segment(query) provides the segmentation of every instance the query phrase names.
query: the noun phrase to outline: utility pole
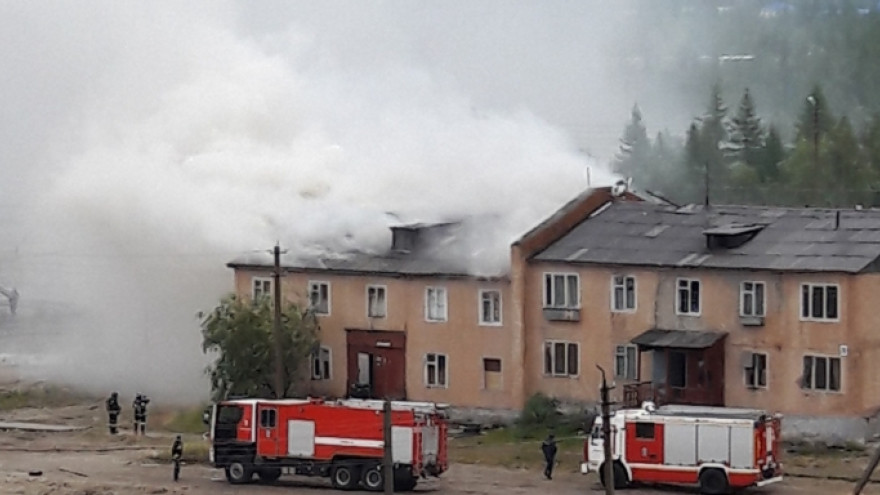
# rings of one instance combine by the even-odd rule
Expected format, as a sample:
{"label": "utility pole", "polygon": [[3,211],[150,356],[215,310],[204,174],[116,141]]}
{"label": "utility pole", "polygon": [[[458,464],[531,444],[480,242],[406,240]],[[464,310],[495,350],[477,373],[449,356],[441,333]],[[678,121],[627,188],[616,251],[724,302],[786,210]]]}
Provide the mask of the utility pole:
{"label": "utility pole", "polygon": [[596,365],[602,375],[601,396],[602,423],[604,455],[603,472],[604,486],[606,495],[613,495],[615,482],[613,475],[612,443],[611,434],[611,420],[609,394],[609,390],[612,389],[607,386],[605,370],[598,365]]}
{"label": "utility pole", "polygon": [[394,493],[394,477],[393,468],[392,445],[392,412],[391,401],[386,398],[384,405],[383,425],[384,451],[383,463],[384,479],[384,494],[389,495]]}
{"label": "utility pole", "polygon": [[276,399],[282,399],[285,394],[284,386],[282,345],[281,326],[281,282],[280,247],[277,243],[273,250],[274,256],[274,268],[273,272],[274,286],[274,308],[273,329],[274,339],[275,377],[274,384]]}

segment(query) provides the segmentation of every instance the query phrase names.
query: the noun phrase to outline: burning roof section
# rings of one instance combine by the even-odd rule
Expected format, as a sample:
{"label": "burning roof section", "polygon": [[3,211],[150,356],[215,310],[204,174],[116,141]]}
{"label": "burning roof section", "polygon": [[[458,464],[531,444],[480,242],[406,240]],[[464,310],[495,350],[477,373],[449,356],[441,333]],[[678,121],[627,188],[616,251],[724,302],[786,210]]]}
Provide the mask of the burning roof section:
{"label": "burning roof section", "polygon": [[[488,218],[477,217],[466,220],[431,223],[415,223],[390,227],[391,233],[391,245],[387,251],[379,253],[355,250],[343,253],[327,253],[310,256],[282,256],[282,266],[287,270],[324,271],[358,274],[375,274],[389,276],[430,276],[463,277],[479,276],[489,278],[505,277],[506,272],[490,274],[482,273],[477,268],[481,253],[478,247],[481,242],[492,241],[491,237],[482,240],[480,233]],[[271,267],[273,263],[271,255],[260,253],[244,254],[229,263],[228,267]]]}
{"label": "burning roof section", "polygon": [[617,265],[815,272],[877,272],[880,255],[880,209],[839,210],[812,208],[785,208],[746,206],[712,206],[690,205],[682,207],[644,202],[615,202],[599,213],[585,220],[532,258],[537,261]]}

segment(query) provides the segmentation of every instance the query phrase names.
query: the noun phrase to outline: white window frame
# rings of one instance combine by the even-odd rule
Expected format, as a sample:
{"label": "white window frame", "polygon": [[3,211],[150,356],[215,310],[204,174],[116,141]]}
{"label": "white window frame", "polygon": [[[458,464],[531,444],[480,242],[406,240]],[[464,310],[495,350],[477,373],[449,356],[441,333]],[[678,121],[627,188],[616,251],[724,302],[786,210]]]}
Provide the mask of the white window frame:
{"label": "white window frame", "polygon": [[[766,352],[749,351],[752,357],[752,360],[749,366],[745,366],[743,370],[743,377],[746,387],[753,389],[767,389],[769,381],[768,379],[769,375],[768,371],[769,363],[769,357]],[[760,368],[758,355],[763,357],[763,372],[764,384],[760,384],[761,373],[759,373]],[[750,369],[752,374],[752,382],[749,381],[749,377]]]}
{"label": "white window frame", "polygon": [[[639,357],[638,346],[631,344],[615,345],[614,366],[614,371],[615,377],[627,380],[638,381],[640,372],[639,367]],[[630,353],[632,354],[634,376],[629,376],[630,366]],[[619,373],[620,369],[619,362],[623,362],[623,374]]]}
{"label": "white window frame", "polygon": [[[318,350],[312,353],[312,367],[311,371],[312,379],[316,381],[321,380],[332,380],[332,348],[325,346],[320,346]],[[316,364],[320,371],[316,373]],[[326,360],[322,354],[326,352]],[[326,361],[326,366],[324,365]]]}
{"label": "white window frame", "polygon": [[[580,345],[578,342],[558,340],[545,340],[543,347],[543,375],[549,377],[565,377],[574,378],[578,377],[581,369],[580,356]],[[557,345],[563,345],[565,350],[564,372],[558,372],[556,365],[556,354],[555,350]],[[569,363],[570,350],[572,346],[575,348],[576,364],[576,373],[570,373],[570,361]],[[547,350],[548,346],[551,349],[549,366],[550,370],[548,372]]]}
{"label": "white window frame", "polygon": [[[804,360],[808,358],[812,359],[811,368],[810,385],[806,387],[806,382],[802,375],[801,389],[807,391],[838,394],[843,392],[844,386],[844,360],[839,356],[816,354],[804,354],[801,363],[802,369]],[[816,388],[816,382],[815,378],[816,374],[816,360],[826,360],[826,376],[825,378],[826,384],[825,388]],[[839,376],[838,377],[838,389],[833,389],[830,387],[831,369],[832,360],[836,360],[838,363]]]}
{"label": "white window frame", "polygon": [[[580,309],[581,305],[581,294],[580,277],[578,273],[574,272],[545,272],[543,275],[543,307],[551,309]],[[552,304],[555,298],[555,279],[558,277],[563,277],[563,288],[564,292],[562,305],[558,305]],[[569,286],[568,282],[572,277],[575,281],[575,294],[569,294]],[[548,292],[548,278],[552,281],[549,285],[550,289]]]}
{"label": "white window frame", "polygon": [[[636,311],[637,305],[637,286],[636,277],[631,275],[613,275],[611,279],[611,311],[619,313],[632,313]],[[628,307],[627,288],[627,281],[632,281],[632,307]],[[621,291],[622,300],[618,301],[618,290]],[[619,301],[621,304],[617,305]]]}
{"label": "white window frame", "polygon": [[[800,300],[799,309],[799,315],[800,321],[825,322],[839,322],[842,306],[842,296],[839,284],[835,283],[801,283],[799,296]],[[823,315],[827,315],[828,303],[828,288],[834,288],[836,292],[836,317],[830,317],[825,316],[819,317],[812,316],[813,310],[812,302],[813,300],[813,291],[817,289],[822,289],[822,303]],[[804,305],[803,292],[805,288],[809,289],[808,301],[806,308]],[[806,310],[807,316],[803,315]]]}
{"label": "white window frame", "polygon": [[[383,285],[372,284],[366,286],[365,290],[366,298],[366,310],[368,318],[383,318],[387,317],[388,307],[388,295],[387,286]],[[373,308],[373,301],[371,298],[371,290],[375,290],[377,294],[382,293],[382,302],[381,315],[377,311],[374,315]]]}
{"label": "white window frame", "polygon": [[[754,281],[750,280],[741,282],[740,287],[740,307],[739,314],[743,317],[762,317],[766,316],[767,300],[767,296],[766,283],[762,281]],[[752,297],[752,313],[746,313],[746,296]],[[759,285],[761,288],[760,311],[757,310],[759,300],[757,296]],[[748,284],[751,284],[751,289],[746,288]]]}
{"label": "white window frame", "polygon": [[[309,308],[313,310],[316,315],[323,316],[329,316],[331,313],[332,303],[332,291],[330,282],[318,280],[310,280],[308,283],[308,294]],[[313,289],[315,288],[319,288],[319,295],[321,286],[326,286],[327,296],[326,307],[326,311],[319,311],[317,307],[313,303],[312,299]]]}
{"label": "white window frame", "polygon": [[[430,322],[446,322],[448,319],[448,292],[446,287],[442,286],[429,286],[425,288],[425,305],[424,309],[425,321]],[[436,315],[432,318],[431,304],[432,298],[431,296],[432,292],[436,294],[438,292],[442,293],[442,315]],[[435,294],[434,301],[440,301]]]}
{"label": "white window frame", "polygon": [[[268,277],[252,277],[251,282],[251,296],[252,300],[256,300],[260,297],[266,296],[273,297],[274,282],[272,278]],[[261,287],[259,292],[261,293],[259,297],[257,294],[258,284],[262,286],[268,286],[266,287]]]}
{"label": "white window frame", "polygon": [[[703,293],[701,280],[697,278],[687,278],[682,277],[676,278],[675,287],[675,310],[677,315],[682,316],[700,316],[702,309],[702,299]],[[683,281],[687,283],[688,298],[688,302],[691,302],[693,297],[693,284],[696,283],[698,292],[697,299],[697,312],[690,311],[691,304],[688,305],[688,311],[684,312],[681,311],[681,302],[680,285]]]}
{"label": "white window frame", "polygon": [[[482,289],[478,291],[478,317],[479,325],[484,326],[502,326],[502,291],[499,289]],[[498,317],[497,321],[489,320],[484,317],[488,316],[484,312],[484,297],[492,293],[497,294],[497,303],[489,303],[493,306],[497,305],[497,311]]]}
{"label": "white window frame", "polygon": [[[426,388],[449,388],[449,360],[447,354],[439,353],[425,353],[424,381]],[[434,376],[438,383],[431,383],[429,379],[429,368],[435,368]],[[443,361],[442,370],[443,383],[439,383],[439,380],[441,368],[440,364],[441,360]]]}

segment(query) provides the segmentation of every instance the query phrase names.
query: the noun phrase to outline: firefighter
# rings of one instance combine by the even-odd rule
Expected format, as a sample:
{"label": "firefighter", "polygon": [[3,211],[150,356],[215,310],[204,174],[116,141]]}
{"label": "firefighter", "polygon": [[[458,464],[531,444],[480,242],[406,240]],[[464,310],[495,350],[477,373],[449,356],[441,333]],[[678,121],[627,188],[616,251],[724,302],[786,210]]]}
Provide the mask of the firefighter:
{"label": "firefighter", "polygon": [[150,400],[146,395],[141,394],[137,394],[135,399],[133,402],[134,424],[134,432],[136,436],[138,432],[142,435],[145,435],[145,430],[147,414],[147,405]]}
{"label": "firefighter", "polygon": [[121,410],[121,408],[118,402],[118,392],[112,392],[110,397],[106,401],[106,408],[109,418],[109,431],[111,435],[117,434],[117,420]]}
{"label": "firefighter", "polygon": [[171,456],[173,464],[173,477],[174,481],[178,481],[180,470],[181,461],[183,453],[183,445],[181,435],[177,435],[172,446],[171,452]]}
{"label": "firefighter", "polygon": [[553,434],[549,434],[542,444],[542,451],[545,459],[546,465],[544,472],[545,477],[549,480],[552,479],[552,471],[555,463],[555,459],[557,452],[557,447],[555,437]]}

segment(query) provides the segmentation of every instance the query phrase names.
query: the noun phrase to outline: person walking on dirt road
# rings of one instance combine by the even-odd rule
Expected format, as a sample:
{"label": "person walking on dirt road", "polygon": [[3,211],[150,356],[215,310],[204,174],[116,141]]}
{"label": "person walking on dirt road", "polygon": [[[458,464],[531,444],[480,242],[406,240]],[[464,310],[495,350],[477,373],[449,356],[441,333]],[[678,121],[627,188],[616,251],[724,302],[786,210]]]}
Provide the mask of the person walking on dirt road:
{"label": "person walking on dirt road", "polygon": [[109,426],[109,431],[111,435],[117,434],[117,423],[118,417],[121,411],[121,408],[118,402],[118,392],[112,392],[111,396],[106,401],[106,409],[108,414]]}
{"label": "person walking on dirt road", "polygon": [[181,435],[177,435],[171,449],[171,455],[173,466],[173,477],[174,481],[178,481],[183,451],[183,445]]}
{"label": "person walking on dirt road", "polygon": [[545,459],[546,465],[544,472],[545,477],[549,480],[552,479],[552,471],[555,463],[555,459],[557,452],[557,447],[555,437],[553,434],[549,434],[546,440],[542,444],[542,451]]}

